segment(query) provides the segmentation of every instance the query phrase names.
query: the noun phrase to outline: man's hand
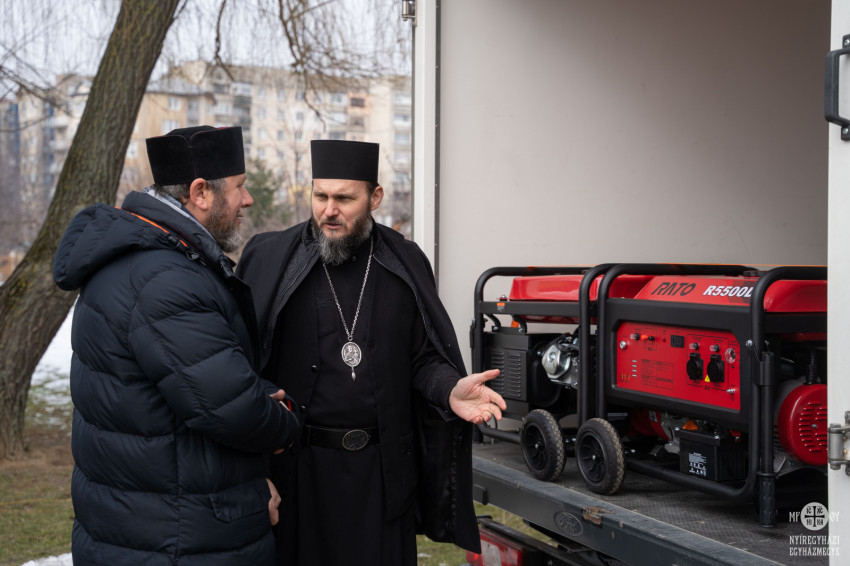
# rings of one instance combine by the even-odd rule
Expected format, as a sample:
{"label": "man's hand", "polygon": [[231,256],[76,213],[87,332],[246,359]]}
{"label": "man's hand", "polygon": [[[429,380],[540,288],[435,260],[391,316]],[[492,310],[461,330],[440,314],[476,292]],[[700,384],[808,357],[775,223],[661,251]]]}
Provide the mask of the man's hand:
{"label": "man's hand", "polygon": [[269,503],[269,511],[270,521],[272,526],[276,525],[279,521],[279,513],[278,509],[281,499],[277,490],[269,478],[266,478],[271,493],[271,497]]}
{"label": "man's hand", "polygon": [[506,403],[498,393],[483,384],[485,382],[498,376],[499,370],[493,369],[480,373],[470,375],[459,380],[451,392],[449,399],[450,408],[456,415],[465,420],[477,424],[488,421],[492,416],[501,421],[502,411],[506,409]]}

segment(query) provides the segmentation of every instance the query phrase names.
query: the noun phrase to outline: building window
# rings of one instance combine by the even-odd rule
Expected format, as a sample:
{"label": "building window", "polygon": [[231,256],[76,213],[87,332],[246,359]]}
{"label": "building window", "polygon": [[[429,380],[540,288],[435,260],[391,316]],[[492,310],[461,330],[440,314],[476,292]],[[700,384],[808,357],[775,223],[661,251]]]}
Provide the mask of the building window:
{"label": "building window", "polygon": [[277,120],[282,122],[285,121],[285,114],[283,110],[282,109],[278,109],[277,114]]}
{"label": "building window", "polygon": [[365,121],[363,117],[351,117],[350,121],[350,125],[354,127],[364,127],[365,123]]}
{"label": "building window", "polygon": [[282,150],[277,150],[277,156],[278,160],[283,160],[285,157],[285,152]]}
{"label": "building window", "polygon": [[278,130],[277,133],[277,141],[284,141],[285,135],[284,131],[282,130]]}
{"label": "building window", "polygon": [[395,135],[395,145],[398,146],[406,147],[410,145],[410,134],[403,132],[396,132]]}
{"label": "building window", "polygon": [[230,115],[230,104],[221,102],[215,105],[215,114],[220,115]]}
{"label": "building window", "polygon": [[329,117],[329,119],[332,124],[341,125],[347,124],[347,114],[344,112],[332,112]]}
{"label": "building window", "polygon": [[304,101],[305,95],[304,91],[297,91],[296,96],[296,100],[299,101]]}
{"label": "building window", "polygon": [[177,120],[173,120],[167,119],[169,120],[163,120],[162,127],[162,133],[163,135],[171,131],[180,127]]}
{"label": "building window", "polygon": [[405,165],[409,164],[410,160],[410,154],[406,152],[400,152],[395,154],[395,165]]}
{"label": "building window", "polygon": [[398,105],[403,105],[407,106],[411,105],[411,94],[404,92],[394,92],[394,103]]}
{"label": "building window", "polygon": [[304,113],[299,111],[300,112],[297,112],[295,116],[296,122],[298,122],[300,123],[304,121]]}
{"label": "building window", "polygon": [[296,141],[302,141],[303,137],[303,133],[301,131],[297,131],[295,137]]}
{"label": "building window", "polygon": [[257,97],[261,99],[265,99],[266,91],[265,87],[260,86],[257,90]]}
{"label": "building window", "polygon": [[257,134],[259,140],[265,140],[267,137],[266,132],[264,128],[259,128]]}
{"label": "building window", "polygon": [[406,113],[396,113],[394,117],[394,123],[397,125],[406,125],[410,123],[410,114]]}
{"label": "building window", "polygon": [[355,107],[365,107],[365,99],[361,97],[351,97],[350,102],[350,106]]}
{"label": "building window", "polygon": [[281,101],[285,100],[286,96],[285,90],[281,88],[277,92],[277,98],[280,102]]}
{"label": "building window", "polygon": [[405,186],[409,184],[409,174],[405,172],[394,172],[394,185],[399,186]]}
{"label": "building window", "polygon": [[257,155],[259,159],[264,160],[265,158],[265,150],[264,148],[260,148],[257,152]]}
{"label": "building window", "polygon": [[168,96],[168,109],[171,111],[179,111],[181,108],[181,102],[180,98],[173,96]]}
{"label": "building window", "polygon": [[346,101],[346,95],[343,93],[330,93],[330,103],[338,105],[345,105]]}
{"label": "building window", "polygon": [[241,96],[251,96],[251,84],[243,82],[234,82],[232,86],[232,91],[234,95]]}
{"label": "building window", "polygon": [[163,120],[162,127],[162,134],[165,134],[171,131],[180,127],[178,121],[170,119],[165,119],[167,120]]}
{"label": "building window", "polygon": [[138,156],[138,141],[131,141],[128,145],[126,155],[126,159],[136,159]]}
{"label": "building window", "polygon": [[328,139],[333,140],[344,140],[345,138],[345,132],[333,131],[335,132],[330,132],[329,135]]}
{"label": "building window", "polygon": [[213,84],[213,89],[214,93],[220,94],[224,94],[228,93],[228,86],[227,84],[215,83],[217,84]]}
{"label": "building window", "polygon": [[266,112],[265,108],[260,107],[259,109],[258,107],[257,113],[258,119],[265,119],[266,117]]}

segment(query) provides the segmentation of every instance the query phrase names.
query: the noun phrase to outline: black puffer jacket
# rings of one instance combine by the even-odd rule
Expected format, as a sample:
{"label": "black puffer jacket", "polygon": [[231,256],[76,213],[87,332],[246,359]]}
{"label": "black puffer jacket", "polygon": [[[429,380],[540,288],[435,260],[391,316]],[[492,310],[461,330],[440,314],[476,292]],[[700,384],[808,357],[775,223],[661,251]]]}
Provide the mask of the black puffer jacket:
{"label": "black puffer jacket", "polygon": [[232,273],[232,263],[198,224],[150,195],[131,192],[120,209],[98,204],[82,211],[74,218],[61,242],[54,261],[54,279],[63,290],[81,289],[73,320],[71,386],[74,411],[72,446],[76,466],[71,482],[76,519],[72,539],[74,564],[257,565],[274,563],[274,545],[268,513],[270,493],[264,477],[265,454],[290,445],[298,432],[295,417],[269,396],[270,383],[260,380],[254,370],[254,317],[250,290]]}

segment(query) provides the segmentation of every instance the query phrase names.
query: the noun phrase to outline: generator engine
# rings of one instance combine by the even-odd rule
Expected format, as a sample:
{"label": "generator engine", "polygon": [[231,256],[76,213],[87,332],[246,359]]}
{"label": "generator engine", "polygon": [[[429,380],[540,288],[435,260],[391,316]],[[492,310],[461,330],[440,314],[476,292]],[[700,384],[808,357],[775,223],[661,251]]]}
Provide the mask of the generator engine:
{"label": "generator engine", "polygon": [[555,383],[571,389],[577,389],[579,377],[579,356],[578,337],[570,334],[563,334],[543,347],[541,358],[541,364],[549,379]]}

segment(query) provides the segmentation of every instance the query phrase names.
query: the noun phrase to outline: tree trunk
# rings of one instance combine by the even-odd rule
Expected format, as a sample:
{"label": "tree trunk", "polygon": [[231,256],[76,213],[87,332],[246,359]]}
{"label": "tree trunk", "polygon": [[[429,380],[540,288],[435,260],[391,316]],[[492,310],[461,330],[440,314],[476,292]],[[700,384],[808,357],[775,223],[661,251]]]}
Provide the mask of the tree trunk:
{"label": "tree trunk", "polygon": [[127,147],[141,102],[154,65],[160,54],[165,36],[173,21],[180,0],[124,0],[92,86],[85,110],[57,183],[57,188],[41,231],[21,263],[0,290],[0,430],[0,458],[16,457],[24,449],[23,434],[26,403],[32,373],[73,304],[77,294],[62,292],[52,281],[52,262],[59,241],[67,225],[78,211],[96,202],[114,202]]}

